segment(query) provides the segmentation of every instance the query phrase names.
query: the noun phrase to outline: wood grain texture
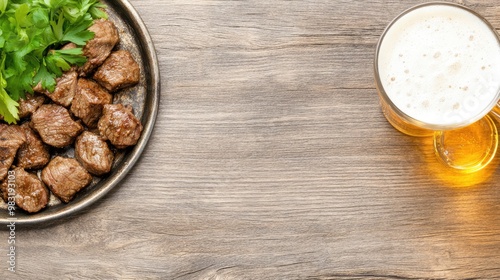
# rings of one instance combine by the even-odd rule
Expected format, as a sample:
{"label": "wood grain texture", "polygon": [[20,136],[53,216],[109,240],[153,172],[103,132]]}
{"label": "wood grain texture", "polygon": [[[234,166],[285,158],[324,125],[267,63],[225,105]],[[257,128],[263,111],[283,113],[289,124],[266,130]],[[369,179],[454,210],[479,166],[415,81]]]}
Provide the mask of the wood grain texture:
{"label": "wood grain texture", "polygon": [[[385,120],[378,106],[372,68],[375,45],[385,26],[401,11],[422,1],[372,0],[368,1],[336,0],[269,1],[161,0],[131,0],[149,29],[156,47],[161,68],[162,88],[160,111],[152,138],[140,161],[119,187],[86,211],[57,224],[17,230],[18,272],[12,275],[6,271],[7,232],[0,232],[0,275],[5,279],[299,279],[307,280],[352,279],[483,279],[500,277],[500,175],[496,162],[477,176],[458,176],[448,173],[435,161],[429,140],[411,138],[396,132]],[[500,4],[493,0],[460,1],[483,14],[496,28],[500,28]]]}

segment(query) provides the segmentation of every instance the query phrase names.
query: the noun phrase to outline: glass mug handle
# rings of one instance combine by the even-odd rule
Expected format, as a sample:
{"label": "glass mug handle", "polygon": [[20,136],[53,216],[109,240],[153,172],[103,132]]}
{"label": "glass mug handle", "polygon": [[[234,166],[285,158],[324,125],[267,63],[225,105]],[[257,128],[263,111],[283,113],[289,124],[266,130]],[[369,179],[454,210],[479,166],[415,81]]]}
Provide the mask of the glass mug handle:
{"label": "glass mug handle", "polygon": [[478,121],[466,127],[447,131],[436,131],[434,134],[434,149],[437,156],[444,164],[462,172],[469,173],[475,172],[480,170],[487,166],[495,157],[499,143],[497,126],[492,118],[493,116],[498,122],[500,119],[500,105],[498,102],[493,110],[487,115]]}

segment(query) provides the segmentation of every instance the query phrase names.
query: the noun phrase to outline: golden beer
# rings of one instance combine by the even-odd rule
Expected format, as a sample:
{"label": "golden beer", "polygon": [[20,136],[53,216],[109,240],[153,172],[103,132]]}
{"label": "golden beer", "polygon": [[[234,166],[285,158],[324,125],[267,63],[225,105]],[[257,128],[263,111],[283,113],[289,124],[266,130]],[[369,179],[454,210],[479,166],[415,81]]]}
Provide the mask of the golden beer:
{"label": "golden beer", "polygon": [[413,136],[434,136],[436,154],[449,166],[468,172],[476,171],[487,165],[496,153],[498,142],[498,134],[495,124],[491,118],[486,116],[496,106],[500,96],[500,43],[499,38],[493,27],[479,14],[461,5],[445,2],[432,2],[413,7],[401,14],[389,24],[378,42],[374,65],[376,84],[383,113],[390,124],[403,133]]}
{"label": "golden beer", "polygon": [[480,170],[491,162],[497,150],[498,144],[498,133],[494,122],[488,115],[486,117],[469,126],[444,132],[444,131],[435,132],[434,145],[437,157],[446,164],[457,169],[467,172],[474,172]]}

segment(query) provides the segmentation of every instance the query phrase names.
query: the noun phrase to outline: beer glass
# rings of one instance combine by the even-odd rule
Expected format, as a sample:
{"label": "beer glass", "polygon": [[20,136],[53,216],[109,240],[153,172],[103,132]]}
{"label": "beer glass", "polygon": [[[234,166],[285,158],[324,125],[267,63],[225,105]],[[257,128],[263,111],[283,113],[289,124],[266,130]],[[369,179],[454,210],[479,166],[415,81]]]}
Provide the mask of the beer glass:
{"label": "beer glass", "polygon": [[489,113],[495,108],[500,97],[500,40],[494,28],[481,15],[462,5],[446,2],[430,2],[415,6],[403,12],[390,23],[381,36],[377,45],[374,66],[376,84],[382,110],[389,123],[400,131],[408,135],[422,137],[429,136],[434,138],[434,150],[439,159],[448,166],[466,172],[478,171],[487,165],[495,156],[498,145],[498,132],[494,121]]}

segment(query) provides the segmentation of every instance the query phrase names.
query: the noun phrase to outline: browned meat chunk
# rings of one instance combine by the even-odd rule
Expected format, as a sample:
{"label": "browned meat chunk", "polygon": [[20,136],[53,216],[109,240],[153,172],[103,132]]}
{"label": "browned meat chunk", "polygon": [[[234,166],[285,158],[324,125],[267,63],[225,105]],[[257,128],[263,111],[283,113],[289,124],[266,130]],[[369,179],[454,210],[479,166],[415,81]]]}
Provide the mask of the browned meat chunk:
{"label": "browned meat chunk", "polygon": [[42,170],[41,177],[44,183],[49,187],[53,194],[66,203],[72,199],[76,193],[88,185],[92,181],[92,177],[80,164],[76,159],[57,156],[51,160],[47,166]]}
{"label": "browned meat chunk", "polygon": [[24,133],[18,125],[12,125],[0,124],[0,180],[3,180],[6,176],[10,167],[14,161],[17,151],[22,144],[26,142],[26,137]]}
{"label": "browned meat chunk", "polygon": [[102,109],[104,104],[110,104],[112,101],[112,95],[110,94],[96,82],[81,78],[78,82],[78,89],[71,107],[71,111],[74,115],[82,120],[88,127],[95,128],[97,125],[97,123],[102,114]]}
{"label": "browned meat chunk", "polygon": [[95,21],[93,25],[88,29],[96,34],[95,35],[94,38],[87,42],[83,49],[83,53],[87,58],[87,62],[83,66],[79,68],[79,72],[80,76],[85,76],[91,72],[97,67],[100,66],[109,55],[115,46],[119,41],[119,35],[117,30],[115,26],[111,21],[102,19]]}
{"label": "browned meat chunk", "polygon": [[23,98],[19,99],[18,104],[19,102],[19,118],[25,118],[31,116],[31,114],[37,110],[45,101],[45,97],[43,95],[33,94],[26,94],[26,96],[23,100]]}
{"label": "browned meat chunk", "polygon": [[66,72],[60,77],[56,79],[56,87],[53,93],[46,90],[42,89],[41,84],[38,84],[34,89],[34,91],[42,93],[49,97],[54,102],[67,108],[71,103],[74,97],[75,93],[77,89],[77,82],[78,74],[74,69],[70,71]]}
{"label": "browned meat chunk", "polygon": [[39,134],[44,142],[49,145],[60,148],[64,147],[72,143],[77,135],[78,136],[83,129],[82,125],[72,119],[67,109],[61,106],[53,104],[44,104],[32,115],[31,125]]}
{"label": "browned meat chunk", "polygon": [[68,43],[60,48],[62,49],[60,50],[65,50],[77,48],[78,46],[75,44],[71,42],[69,43]]}
{"label": "browned meat chunk", "polygon": [[105,61],[101,67],[99,67],[94,76],[95,80],[108,90],[112,92],[137,84],[140,78],[140,70],[139,66],[130,53],[125,50],[119,50],[112,53]]}
{"label": "browned meat chunk", "polygon": [[17,166],[26,169],[39,169],[45,166],[50,160],[50,156],[48,148],[42,141],[36,133],[30,128],[28,123],[21,124],[21,128],[25,134],[26,138],[26,142],[20,147],[17,153]]}
{"label": "browned meat chunk", "polygon": [[75,157],[83,166],[86,170],[93,174],[99,176],[108,173],[111,169],[114,157],[113,152],[109,148],[107,143],[102,138],[102,137],[94,133],[88,131],[84,131],[77,139],[75,145]]}
{"label": "browned meat chunk", "polygon": [[135,145],[140,137],[143,128],[141,122],[133,115],[131,107],[126,107],[121,104],[110,104],[105,106],[104,104],[103,115],[97,124],[101,135],[112,143],[116,147],[121,149],[130,146]]}
{"label": "browned meat chunk", "polygon": [[[0,197],[6,202],[8,202],[9,193],[8,192],[9,186],[9,181],[7,180],[8,176],[0,183]],[[13,182],[15,182],[14,180]]]}
{"label": "browned meat chunk", "polygon": [[15,168],[15,201],[18,207],[30,213],[34,213],[39,211],[44,208],[47,204],[49,200],[49,193],[47,189],[41,180],[34,174],[28,173],[24,169],[20,168]]}

